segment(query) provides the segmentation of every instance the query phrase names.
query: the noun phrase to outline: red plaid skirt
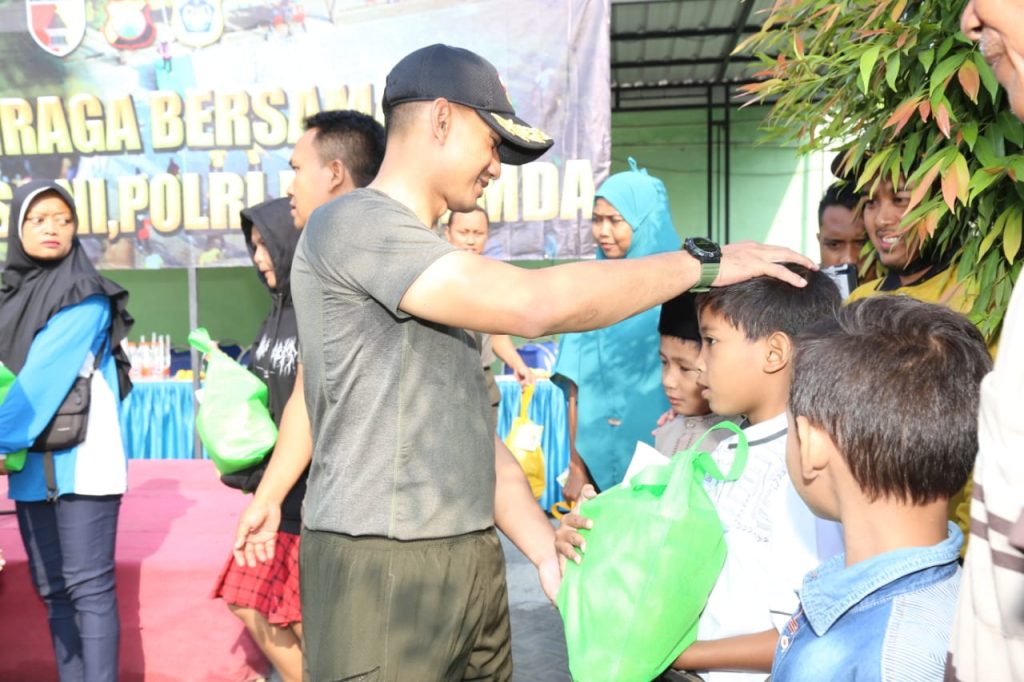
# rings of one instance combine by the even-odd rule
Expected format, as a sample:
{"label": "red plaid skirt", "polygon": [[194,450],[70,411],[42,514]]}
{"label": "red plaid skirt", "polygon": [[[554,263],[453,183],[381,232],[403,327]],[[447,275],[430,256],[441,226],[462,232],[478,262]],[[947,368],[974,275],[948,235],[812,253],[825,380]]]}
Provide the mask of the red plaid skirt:
{"label": "red plaid skirt", "polygon": [[224,599],[228,604],[255,609],[265,617],[270,624],[283,627],[302,621],[301,615],[298,562],[300,535],[284,532],[278,532],[273,560],[253,567],[237,565],[234,558],[230,557],[222,572],[214,590],[213,597]]}

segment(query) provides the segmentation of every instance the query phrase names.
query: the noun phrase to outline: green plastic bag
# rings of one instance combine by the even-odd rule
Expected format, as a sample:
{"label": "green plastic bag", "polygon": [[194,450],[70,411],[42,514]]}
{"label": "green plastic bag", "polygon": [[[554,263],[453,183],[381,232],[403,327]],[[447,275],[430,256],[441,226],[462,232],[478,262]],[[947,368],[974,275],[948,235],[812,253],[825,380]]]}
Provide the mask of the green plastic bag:
{"label": "green plastic bag", "polygon": [[725,481],[737,480],[747,462],[747,440],[741,429],[731,422],[722,422],[711,429],[727,428],[738,434],[736,454],[731,470],[723,476],[709,453],[698,450],[704,436],[688,450],[677,453],[669,464],[646,467],[627,484],[623,483],[582,504],[579,513],[593,520],[593,530],[581,530],[587,548],[579,565],[568,561],[557,601],[564,623],[570,671],[577,682],[648,682],[660,675],[696,638],[698,620],[724,564],[727,550],[719,516],[702,483],[707,475]]}
{"label": "green plastic bag", "polygon": [[[9,473],[15,473],[19,472],[23,469],[27,455],[27,448],[16,452],[7,454],[5,460],[5,464],[6,468]],[[0,363],[0,403],[2,403],[11,387],[15,381],[16,377],[7,367]]]}
{"label": "green plastic bag", "polygon": [[272,450],[277,439],[277,429],[267,406],[268,390],[265,383],[217,348],[204,328],[192,330],[188,338],[189,344],[207,355],[207,366],[202,398],[196,420],[196,427],[201,440],[219,472],[223,474],[230,474],[259,463]]}

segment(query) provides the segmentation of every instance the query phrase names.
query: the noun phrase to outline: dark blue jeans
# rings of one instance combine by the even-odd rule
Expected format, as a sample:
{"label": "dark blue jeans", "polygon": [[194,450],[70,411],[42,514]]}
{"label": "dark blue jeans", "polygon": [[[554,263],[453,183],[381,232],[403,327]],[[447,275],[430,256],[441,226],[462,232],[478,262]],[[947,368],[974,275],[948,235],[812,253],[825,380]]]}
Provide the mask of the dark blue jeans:
{"label": "dark blue jeans", "polygon": [[37,590],[47,606],[49,623],[61,682],[99,682],[116,681],[118,677],[118,653],[120,628],[115,588],[114,555],[120,495],[100,496],[64,495],[55,502],[17,502],[16,507],[19,527],[28,558],[31,575]]}

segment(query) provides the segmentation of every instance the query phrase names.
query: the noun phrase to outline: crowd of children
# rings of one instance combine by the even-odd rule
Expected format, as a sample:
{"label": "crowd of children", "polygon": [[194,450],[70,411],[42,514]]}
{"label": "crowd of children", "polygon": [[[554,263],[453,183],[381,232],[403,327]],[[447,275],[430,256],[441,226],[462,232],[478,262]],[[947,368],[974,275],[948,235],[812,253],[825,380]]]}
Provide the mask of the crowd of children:
{"label": "crowd of children", "polygon": [[[980,381],[992,365],[983,337],[966,317],[948,308],[903,297],[874,297],[842,307],[837,287],[825,274],[791,265],[809,284],[799,289],[764,276],[695,296],[689,293],[664,305],[661,316],[663,386],[675,415],[655,431],[656,444],[665,455],[688,448],[710,425],[725,418],[740,419],[750,447],[746,468],[737,482],[709,481],[705,484],[723,525],[728,549],[727,560],[700,618],[697,640],[676,659],[665,679],[702,679],[712,682],[764,680],[770,671],[773,680],[942,680],[960,574],[958,559],[963,536],[947,518],[949,500],[966,484],[977,449],[977,422]],[[557,534],[559,552],[574,561],[583,561],[585,532],[591,527],[584,506],[565,518]],[[730,466],[737,442],[735,436],[707,448],[723,471]]]}

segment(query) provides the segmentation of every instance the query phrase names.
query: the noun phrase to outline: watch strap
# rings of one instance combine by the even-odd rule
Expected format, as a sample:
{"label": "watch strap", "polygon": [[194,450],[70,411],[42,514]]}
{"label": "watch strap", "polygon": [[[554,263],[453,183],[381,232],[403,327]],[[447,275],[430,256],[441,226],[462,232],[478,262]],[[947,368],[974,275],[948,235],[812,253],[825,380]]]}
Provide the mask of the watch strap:
{"label": "watch strap", "polygon": [[720,263],[714,262],[712,263],[701,263],[701,267],[700,278],[694,286],[689,290],[698,293],[708,291],[711,287],[712,282],[717,278],[720,270]]}

